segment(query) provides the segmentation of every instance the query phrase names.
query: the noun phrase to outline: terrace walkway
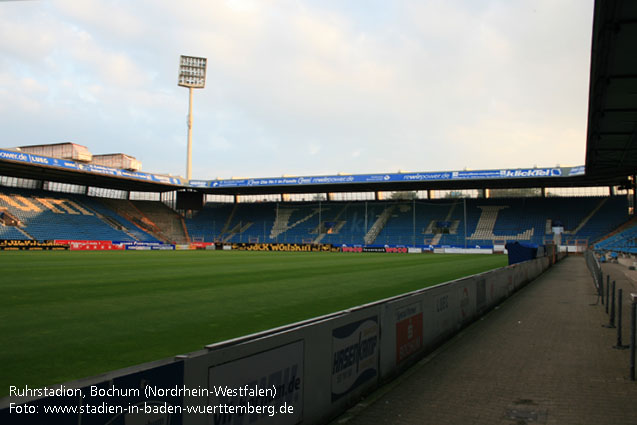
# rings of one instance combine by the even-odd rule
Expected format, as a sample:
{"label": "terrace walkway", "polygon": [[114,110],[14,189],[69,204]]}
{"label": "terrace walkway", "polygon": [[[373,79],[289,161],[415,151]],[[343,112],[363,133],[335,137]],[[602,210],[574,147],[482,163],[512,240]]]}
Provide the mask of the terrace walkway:
{"label": "terrace walkway", "polygon": [[[610,321],[603,305],[590,306],[597,300],[592,279],[582,257],[568,257],[504,303],[414,366],[400,377],[378,390],[338,419],[332,424],[432,424],[436,425],[501,424],[578,424],[637,424],[637,382],[629,381],[629,350],[614,350],[618,331],[601,327]],[[637,274],[620,265],[606,264],[602,269],[624,290],[623,343],[629,343],[629,292],[637,292]]]}

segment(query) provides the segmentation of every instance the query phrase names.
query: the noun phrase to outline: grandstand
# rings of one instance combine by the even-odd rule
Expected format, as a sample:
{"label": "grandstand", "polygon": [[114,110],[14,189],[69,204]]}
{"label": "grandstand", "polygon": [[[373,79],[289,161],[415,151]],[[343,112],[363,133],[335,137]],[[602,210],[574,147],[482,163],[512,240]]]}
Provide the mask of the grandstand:
{"label": "grandstand", "polygon": [[[517,241],[535,244],[554,243],[566,250],[581,250],[623,225],[627,220],[635,202],[634,177],[620,175],[600,178],[586,175],[583,167],[558,167],[542,169],[465,171],[425,173],[199,181],[189,181],[141,172],[76,163],[67,159],[43,157],[14,150],[3,150],[1,164],[6,176],[0,175],[0,189],[1,235],[4,240],[59,241],[110,241],[124,243],[158,243],[185,245],[192,243],[279,243],[417,247],[432,250],[439,248],[460,248],[502,249],[507,242]],[[177,210],[179,195],[197,193],[208,201],[192,210]],[[310,191],[310,201],[298,201],[301,191]],[[559,196],[566,188],[576,191],[576,196]],[[362,190],[365,195],[361,200],[347,194]]]}
{"label": "grandstand", "polygon": [[637,254],[637,222],[634,218],[619,229],[594,245],[594,249],[598,251],[609,251],[617,253]]}
{"label": "grandstand", "polygon": [[208,202],[201,211],[191,212],[186,218],[160,201],[138,201],[92,197],[84,195],[4,187],[0,192],[0,208],[7,216],[2,225],[2,239],[14,240],[102,240],[132,242],[160,242],[184,244],[193,240],[202,242],[321,243],[336,245],[378,245],[423,247],[432,249],[445,246],[462,248],[478,246],[491,247],[513,241],[541,244],[555,240],[552,222],[560,222],[564,230],[557,242],[567,245],[575,240],[588,246],[628,221],[628,198],[624,196],[598,197],[540,197],[520,198],[363,201],[225,203]]}
{"label": "grandstand", "polygon": [[[83,163],[63,155],[57,158],[28,153],[17,149],[0,150],[0,210],[3,214],[0,233],[3,240],[59,241],[108,241],[126,243],[161,243],[184,246],[192,243],[279,243],[415,247],[433,250],[440,248],[502,249],[507,242],[517,241],[535,244],[555,243],[565,250],[581,250],[621,227],[635,210],[635,177],[628,172],[632,165],[598,174],[587,174],[585,166],[513,169],[267,178],[200,181]],[[194,196],[199,199],[189,210],[177,209],[180,197]],[[66,145],[56,145],[52,152],[66,150]]]}
{"label": "grandstand", "polygon": [[522,241],[539,245],[554,238],[551,223],[559,220],[565,225],[562,239],[565,243],[576,240],[592,243],[628,220],[628,205],[626,197],[600,197],[496,199],[440,200],[386,201],[302,203],[249,203],[230,204],[210,203],[185,221],[191,238],[207,242],[270,242],[301,243],[306,242],[335,244],[429,246],[433,247],[448,246],[462,247],[478,245],[491,248],[496,242]]}
{"label": "grandstand", "polygon": [[15,188],[0,191],[0,208],[7,216],[15,219],[9,222],[4,219],[1,227],[6,235],[3,239],[44,241],[47,240],[93,240],[158,242],[158,240],[102,203],[96,198],[71,194],[63,194],[39,190],[27,190]]}

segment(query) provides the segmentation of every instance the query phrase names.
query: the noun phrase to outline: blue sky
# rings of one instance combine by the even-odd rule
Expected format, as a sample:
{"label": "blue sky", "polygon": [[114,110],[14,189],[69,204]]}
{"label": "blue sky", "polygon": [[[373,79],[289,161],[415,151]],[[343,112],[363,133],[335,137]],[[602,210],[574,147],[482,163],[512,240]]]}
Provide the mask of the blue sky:
{"label": "blue sky", "polygon": [[141,159],[145,171],[185,176],[187,90],[177,86],[178,59],[181,54],[208,57],[207,88],[194,91],[193,179],[303,175],[504,168],[584,164],[593,0],[465,0],[429,1],[331,0],[319,1],[237,0],[134,1],[120,0],[39,0],[33,1],[0,1],[0,147],[72,141],[86,146],[95,154],[123,152]]}

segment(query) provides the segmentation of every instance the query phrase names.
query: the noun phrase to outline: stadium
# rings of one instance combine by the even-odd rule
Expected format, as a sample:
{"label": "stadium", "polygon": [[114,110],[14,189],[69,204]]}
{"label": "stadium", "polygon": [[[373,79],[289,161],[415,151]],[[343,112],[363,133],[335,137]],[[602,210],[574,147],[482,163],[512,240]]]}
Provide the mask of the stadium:
{"label": "stadium", "polygon": [[[7,146],[0,150],[0,231],[2,364],[1,423],[163,424],[244,423],[327,424],[374,391],[393,380],[567,256],[586,256],[595,266],[595,285],[600,286],[599,259],[633,267],[637,253],[636,186],[637,176],[637,60],[635,54],[637,8],[627,1],[596,1],[594,12],[585,164],[574,166],[295,176],[199,180],[142,171],[140,162],[129,154],[98,155],[78,143]],[[44,408],[61,405],[79,408],[44,415]],[[198,406],[202,411],[185,412],[183,406]]]}

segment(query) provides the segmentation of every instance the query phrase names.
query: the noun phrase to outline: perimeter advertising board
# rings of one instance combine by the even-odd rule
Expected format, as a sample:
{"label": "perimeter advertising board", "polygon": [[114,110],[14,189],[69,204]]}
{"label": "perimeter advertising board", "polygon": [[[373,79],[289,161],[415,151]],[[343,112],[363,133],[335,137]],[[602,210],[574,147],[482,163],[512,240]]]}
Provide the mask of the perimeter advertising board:
{"label": "perimeter advertising board", "polygon": [[450,287],[445,288],[434,292],[433,297],[432,315],[433,317],[434,330],[440,335],[445,335],[450,329],[454,327],[456,323],[455,319],[456,313],[455,306],[453,302],[454,297]]}
{"label": "perimeter advertising board", "polygon": [[[83,402],[85,404],[105,408],[101,414],[82,415],[81,420],[81,425],[144,425],[148,424],[165,425],[182,425],[183,397],[179,390],[183,388],[183,362],[176,362],[164,366],[124,376],[108,381],[103,382],[89,389]],[[109,413],[106,408],[112,406],[122,407],[122,412]]]}
{"label": "perimeter advertising board", "polygon": [[379,342],[379,323],[378,314],[337,328],[332,331],[332,369],[331,395],[332,403],[345,396],[355,389],[378,376]]}
{"label": "perimeter advertising board", "polygon": [[56,243],[56,241],[45,241],[23,240],[0,240],[0,250],[34,250],[38,251],[47,250],[68,250],[70,246]]}
{"label": "perimeter advertising board", "polygon": [[471,318],[475,312],[475,307],[471,305],[470,290],[469,286],[466,284],[459,287],[460,295],[460,310],[463,321]]}
{"label": "perimeter advertising board", "polygon": [[70,250],[123,250],[125,246],[121,245],[115,245],[110,241],[81,240],[56,240],[55,243],[62,245],[68,245]]}
{"label": "perimeter advertising board", "polygon": [[[340,244],[340,252],[354,252],[359,253],[363,252],[370,253],[406,253],[410,252],[410,248],[403,245],[369,245],[371,246]],[[412,251],[418,253],[422,252],[422,248],[417,251]]]}
{"label": "perimeter advertising board", "polygon": [[297,424],[302,420],[303,410],[304,362],[304,343],[302,340],[208,368],[208,389],[210,393],[208,405],[212,410],[207,421],[211,425],[275,424],[290,425]]}
{"label": "perimeter advertising board", "polygon": [[486,278],[481,278],[476,281],[476,309],[479,315],[483,312],[486,306],[487,299],[486,292]]}
{"label": "perimeter advertising board", "polygon": [[28,392],[41,394],[46,389],[15,388],[18,395],[22,392],[23,396],[14,398],[10,395],[8,399],[10,404],[8,409],[0,410],[0,424],[25,425],[41,424],[54,425],[108,425],[182,425],[183,397],[179,392],[183,387],[184,366],[182,361],[164,365],[105,380],[80,387],[58,385],[50,388],[53,395],[34,400]]}
{"label": "perimeter advertising board", "polygon": [[268,251],[291,252],[328,252],[338,250],[338,248],[333,248],[331,244],[309,244],[287,243],[232,243],[231,248],[232,250],[251,251]]}
{"label": "perimeter advertising board", "polygon": [[416,302],[396,310],[396,364],[400,364],[409,357],[420,350],[423,345],[423,316],[422,307],[420,302]]}
{"label": "perimeter advertising board", "polygon": [[124,242],[113,242],[114,244],[121,245],[127,250],[175,250],[175,244],[166,244],[162,242],[142,242],[138,241],[132,242],[126,241]]}

